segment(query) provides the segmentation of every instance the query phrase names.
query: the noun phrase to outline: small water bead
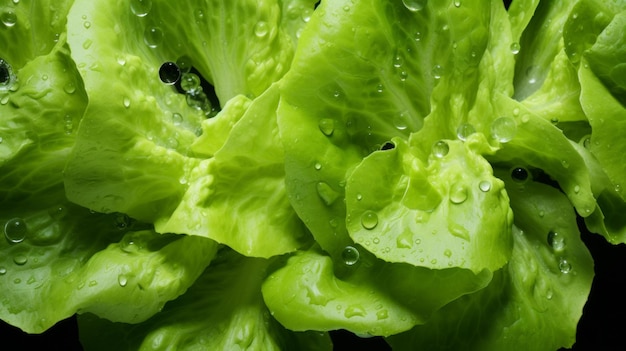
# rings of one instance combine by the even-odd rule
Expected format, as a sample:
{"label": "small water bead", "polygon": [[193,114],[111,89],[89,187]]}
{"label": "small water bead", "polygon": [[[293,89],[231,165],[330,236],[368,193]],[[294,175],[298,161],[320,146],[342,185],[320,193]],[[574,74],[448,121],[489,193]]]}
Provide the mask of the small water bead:
{"label": "small water bead", "polygon": [[180,68],[173,62],[165,62],[160,66],[159,71],[159,77],[162,82],[169,85],[173,85],[180,79],[182,74]]}
{"label": "small water bead", "polygon": [[520,49],[520,44],[516,42],[515,42],[510,45],[510,49],[512,54],[517,55],[519,53]]}
{"label": "small water bead", "polygon": [[359,250],[353,246],[346,246],[343,250],[341,255],[342,257],[343,262],[348,266],[352,266],[356,264],[359,260],[360,256]]}
{"label": "small water bead", "polygon": [[362,317],[366,315],[366,312],[363,307],[356,305],[351,305],[346,308],[344,312],[344,316],[347,318],[350,318],[358,316]]}
{"label": "small water bead", "polygon": [[193,66],[191,58],[187,56],[181,56],[176,60],[176,64],[183,73],[188,73],[191,69]]}
{"label": "small water bead", "polygon": [[18,243],[22,242],[25,238],[27,234],[27,228],[26,223],[23,219],[19,218],[12,218],[5,223],[4,230],[5,237],[9,242],[14,243]]}
{"label": "small water bead", "polygon": [[459,8],[461,5],[461,1],[459,0],[454,0],[454,2],[453,2],[455,7]]}
{"label": "small water bead", "polygon": [[404,62],[403,57],[398,54],[394,56],[393,61],[393,66],[396,68],[401,68]]}
{"label": "small water bead", "polygon": [[145,29],[144,36],[144,42],[147,46],[151,48],[155,48],[157,47],[162,43],[163,39],[163,31],[158,27],[150,27]]}
{"label": "small water bead", "polygon": [[186,92],[194,92],[200,89],[201,87],[201,81],[197,74],[191,73],[183,73],[181,79],[181,89],[185,91]]}
{"label": "small water bead", "polygon": [[318,162],[317,161],[314,165],[315,170],[321,170],[322,168],[322,164]]}
{"label": "small water bead", "polygon": [[457,136],[460,140],[465,141],[466,141],[468,137],[476,132],[475,128],[470,124],[468,123],[461,123],[457,128],[456,133],[457,131]]}
{"label": "small water bead", "polygon": [[433,66],[431,73],[433,78],[437,80],[441,78],[443,71],[443,69],[441,65],[437,64]]}
{"label": "small water bead", "polygon": [[6,267],[2,266],[0,266],[0,276],[4,275],[8,272],[7,271]]}
{"label": "small water bead", "polygon": [[13,260],[16,265],[21,265],[19,266],[25,265],[28,261],[28,257],[26,254],[22,253],[19,253],[14,256]]}
{"label": "small water bead", "polygon": [[187,105],[193,108],[200,110],[207,111],[211,111],[212,106],[206,94],[200,89],[196,90],[185,93]]}
{"label": "small water bead", "polygon": [[511,177],[514,181],[522,183],[527,181],[529,178],[529,174],[528,170],[522,167],[516,167],[511,170]]}
{"label": "small water bead", "polygon": [[89,29],[91,26],[91,22],[89,21],[84,21],[83,24],[84,28]]}
{"label": "small water bead", "polygon": [[408,10],[412,12],[416,12],[421,10],[425,7],[427,0],[402,0],[402,1],[404,5]]}
{"label": "small water bead", "polygon": [[581,139],[580,144],[582,144],[584,148],[589,149],[591,146],[591,137],[590,135],[586,135]]}
{"label": "small water bead", "polygon": [[491,133],[493,138],[498,141],[502,143],[506,143],[513,139],[516,133],[517,126],[515,120],[510,117],[500,117],[493,121],[491,128]]}
{"label": "small water bead", "polygon": [[17,17],[15,13],[11,10],[7,10],[0,15],[0,21],[8,28],[10,28],[16,25],[17,21]]}
{"label": "small water bead", "polygon": [[572,266],[567,259],[566,259],[562,257],[559,260],[559,271],[560,269],[561,273],[566,274],[570,273],[572,269]]}
{"label": "small water bead", "polygon": [[182,124],[183,122],[183,116],[179,113],[173,113],[172,117],[172,121],[173,125],[178,126]]}
{"label": "small water bead", "polygon": [[123,105],[125,108],[129,108],[131,104],[130,98],[126,97],[124,97],[123,100]]}
{"label": "small water bead", "polygon": [[76,89],[76,85],[72,82],[68,82],[63,88],[63,89],[67,94],[71,94],[75,93]]}
{"label": "small water bead", "polygon": [[374,211],[368,210],[362,214],[361,219],[361,224],[365,229],[370,230],[374,229],[378,224],[378,217],[377,215]]}
{"label": "small water bead", "polygon": [[400,71],[399,75],[400,81],[406,81],[407,77],[408,79],[408,74],[407,72],[403,70],[404,71]]}
{"label": "small water bead", "polygon": [[487,180],[484,180],[480,182],[478,186],[481,191],[486,192],[490,191],[492,186],[491,182]]}
{"label": "small water bead", "polygon": [[93,43],[94,42],[90,39],[86,39],[83,43],[82,45],[83,49],[88,50],[91,46]]}
{"label": "small water bead", "polygon": [[383,93],[384,89],[384,86],[382,84],[378,84],[376,87],[376,92],[379,93]]}
{"label": "small water bead", "polygon": [[310,21],[312,13],[312,10],[310,9],[304,9],[306,10],[302,11],[301,18],[305,23]]}
{"label": "small water bead", "polygon": [[463,184],[454,184],[450,190],[450,201],[455,204],[459,204],[464,203],[468,196],[467,189]]}
{"label": "small water bead", "polygon": [[122,274],[121,273],[118,277],[118,283],[121,287],[125,287],[127,285],[128,281],[128,279],[126,275]]}
{"label": "small water bead", "polygon": [[328,118],[324,118],[320,120],[318,125],[320,130],[323,134],[327,136],[331,136],[334,132],[335,126],[335,121],[332,119]]}
{"label": "small water bead", "polygon": [[388,310],[384,309],[377,311],[376,314],[377,319],[380,320],[387,319],[388,317]]}
{"label": "small water bead", "polygon": [[150,11],[152,7],[152,0],[131,0],[130,3],[130,8],[133,14],[139,17],[145,17]]}
{"label": "small water bead", "polygon": [[442,158],[446,156],[447,155],[449,151],[449,147],[448,143],[442,140],[435,142],[432,148],[433,155],[438,158]]}
{"label": "small water bead", "polygon": [[558,232],[550,231],[547,236],[547,241],[551,248],[556,251],[560,251],[564,250],[565,246],[565,238],[560,234]]}
{"label": "small water bead", "polygon": [[269,26],[268,26],[267,22],[263,21],[258,21],[260,22],[257,22],[254,28],[254,34],[258,37],[260,38],[266,36],[269,30]]}

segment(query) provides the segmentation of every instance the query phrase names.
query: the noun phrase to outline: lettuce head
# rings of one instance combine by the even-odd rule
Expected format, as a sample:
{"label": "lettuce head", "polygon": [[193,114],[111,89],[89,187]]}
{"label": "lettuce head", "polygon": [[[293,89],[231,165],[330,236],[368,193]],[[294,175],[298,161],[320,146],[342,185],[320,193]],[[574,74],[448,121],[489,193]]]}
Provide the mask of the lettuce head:
{"label": "lettuce head", "polygon": [[621,137],[626,131],[626,2],[614,0],[539,1],[329,0],[184,0],[4,0],[0,6],[0,320],[31,334],[43,333],[65,318],[77,318],[82,347],[89,350],[332,350],[338,329],[382,341],[394,350],[554,350],[572,345],[594,278],[594,261],[580,234],[584,230],[613,245],[626,244],[626,144]]}

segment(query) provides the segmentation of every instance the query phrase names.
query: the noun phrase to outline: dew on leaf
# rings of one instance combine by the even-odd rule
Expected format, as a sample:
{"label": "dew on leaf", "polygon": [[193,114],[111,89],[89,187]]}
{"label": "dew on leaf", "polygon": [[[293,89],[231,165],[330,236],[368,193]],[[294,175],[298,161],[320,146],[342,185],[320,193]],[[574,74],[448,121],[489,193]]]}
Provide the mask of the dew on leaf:
{"label": "dew on leaf", "polygon": [[378,224],[378,216],[374,211],[368,210],[362,214],[361,219],[361,223],[364,228],[370,230],[375,228]]}
{"label": "dew on leaf", "polygon": [[511,170],[511,177],[514,181],[522,183],[527,181],[529,178],[529,173],[527,169],[522,167],[516,167]]}
{"label": "dew on leaf", "polygon": [[254,33],[257,37],[261,38],[267,35],[268,31],[269,31],[269,27],[266,21],[260,21],[258,22],[257,22],[254,28]]}
{"label": "dew on leaf", "polygon": [[492,122],[491,129],[491,134],[494,139],[502,143],[506,143],[513,139],[515,135],[517,127],[514,119],[510,117],[500,117]]}
{"label": "dew on leaf", "polygon": [[510,49],[512,54],[517,55],[519,53],[520,49],[520,44],[516,42],[515,42],[510,45]]}
{"label": "dew on leaf", "polygon": [[8,10],[3,12],[0,16],[0,21],[8,28],[10,28],[16,25],[17,21],[17,17],[15,13],[11,10]]}
{"label": "dew on leaf", "polygon": [[162,43],[163,39],[163,31],[158,27],[150,27],[145,29],[144,36],[144,41],[147,46],[151,48],[155,48],[157,47]]}
{"label": "dew on leaf", "polygon": [[173,62],[165,62],[160,66],[159,71],[159,77],[162,82],[169,85],[173,85],[180,79],[181,75],[181,71],[179,67]]}
{"label": "dew on leaf", "polygon": [[442,158],[446,156],[447,155],[449,151],[449,147],[448,143],[442,140],[435,142],[432,148],[433,155],[438,158]]}
{"label": "dew on leaf", "polygon": [[341,255],[343,261],[345,265],[351,266],[355,265],[359,260],[360,256],[359,250],[353,246],[346,246],[343,250]]}
{"label": "dew on leaf", "polygon": [[559,271],[560,269],[561,273],[566,274],[570,273],[572,269],[572,266],[570,262],[566,259],[562,257],[562,258],[559,259]]}
{"label": "dew on leaf", "polygon": [[14,263],[21,266],[26,264],[28,260],[28,256],[26,254],[22,253],[19,253],[15,255],[13,259]]}
{"label": "dew on leaf", "polygon": [[319,128],[322,133],[327,136],[331,136],[334,132],[335,127],[335,123],[333,119],[328,118],[324,118],[319,121]]}
{"label": "dew on leaf", "polygon": [[556,251],[560,251],[564,250],[565,246],[565,239],[562,235],[557,232],[553,231],[549,231],[548,235],[547,236],[547,241],[551,248]]}
{"label": "dew on leaf", "polygon": [[152,7],[152,0],[131,0],[130,3],[130,8],[133,14],[139,17],[145,17],[150,11]]}
{"label": "dew on leaf", "polygon": [[5,237],[9,242],[13,243],[17,243],[21,242],[26,238],[27,230],[26,222],[20,218],[12,218],[5,223],[4,227],[4,231]]}
{"label": "dew on leaf", "polygon": [[487,180],[484,180],[479,183],[479,189],[484,192],[487,192],[491,190],[491,182]]}
{"label": "dew on leaf", "polygon": [[460,140],[465,141],[468,137],[476,132],[475,128],[469,123],[461,123],[457,128],[456,133],[457,131],[457,136]]}
{"label": "dew on leaf", "polygon": [[425,7],[427,0],[402,0],[402,1],[404,5],[408,10],[412,12],[416,12],[421,10]]}
{"label": "dew on leaf", "polygon": [[118,283],[121,287],[125,287],[127,285],[128,281],[128,279],[126,275],[122,274],[121,273],[118,277]]}

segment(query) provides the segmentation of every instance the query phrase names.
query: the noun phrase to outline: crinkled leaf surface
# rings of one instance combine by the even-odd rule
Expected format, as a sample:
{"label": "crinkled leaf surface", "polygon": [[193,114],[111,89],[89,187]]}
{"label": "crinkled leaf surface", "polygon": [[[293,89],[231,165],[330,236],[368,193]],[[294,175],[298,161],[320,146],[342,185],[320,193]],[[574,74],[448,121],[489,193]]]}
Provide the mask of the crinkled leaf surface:
{"label": "crinkled leaf surface", "polygon": [[384,264],[358,245],[344,253],[346,269],[338,277],[333,269],[333,260],[316,248],[299,252],[287,260],[286,265],[271,274],[263,284],[263,297],[272,314],[280,323],[293,330],[326,330],[345,329],[361,335],[390,335],[407,330],[415,325],[424,323],[433,312],[462,295],[481,289],[489,283],[492,275],[487,269],[475,275],[469,270],[456,268],[437,270],[403,264]]}
{"label": "crinkled leaf surface", "polygon": [[134,325],[109,322],[88,314],[79,318],[81,337],[86,350],[159,350],[252,350],[331,350],[332,346],[327,334],[318,332],[296,332],[288,331],[274,320],[265,306],[260,293],[260,289],[269,261],[262,259],[244,257],[228,249],[224,249],[191,288],[181,297],[167,304],[161,313],[142,323]]}
{"label": "crinkled leaf surface", "polygon": [[577,323],[591,287],[593,268],[591,256],[580,239],[574,213],[568,200],[555,189],[549,186],[531,181],[522,183],[510,178],[504,170],[498,174],[506,181],[516,222],[512,257],[507,266],[497,272],[489,286],[479,292],[462,297],[440,310],[425,325],[415,327],[412,331],[387,338],[394,350],[411,350],[422,347],[432,350],[526,350],[554,350],[560,347],[570,347],[575,339]]}

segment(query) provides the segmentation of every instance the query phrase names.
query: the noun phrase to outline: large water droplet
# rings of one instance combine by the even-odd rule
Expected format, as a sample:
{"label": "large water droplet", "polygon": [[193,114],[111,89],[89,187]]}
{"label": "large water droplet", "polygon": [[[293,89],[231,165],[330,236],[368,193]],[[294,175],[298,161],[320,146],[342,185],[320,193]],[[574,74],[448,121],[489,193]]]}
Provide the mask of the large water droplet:
{"label": "large water droplet", "polygon": [[166,62],[161,65],[159,72],[159,77],[162,82],[169,85],[173,85],[180,79],[181,75],[181,71],[179,67],[173,62]]}
{"label": "large water droplet", "polygon": [[343,250],[341,255],[343,261],[346,265],[351,266],[355,265],[359,260],[360,256],[358,249],[353,246],[346,246]]}
{"label": "large water droplet", "polygon": [[441,140],[436,142],[435,142],[432,148],[432,152],[434,156],[438,158],[442,158],[446,156],[448,154],[449,150],[449,146],[445,141]]}
{"label": "large water droplet", "polygon": [[21,242],[25,239],[27,232],[27,228],[26,224],[24,220],[20,218],[15,218],[8,220],[5,224],[4,229],[4,233],[7,240],[12,243],[17,243]]}
{"label": "large water droplet", "polygon": [[457,136],[460,140],[465,141],[468,137],[476,132],[475,128],[472,125],[468,123],[461,123],[457,128]]}
{"label": "large water droplet", "polygon": [[143,17],[147,15],[150,11],[152,7],[152,0],[131,0],[130,3],[130,7],[133,14],[139,17]]}
{"label": "large water droplet", "polygon": [[157,47],[162,43],[163,39],[163,31],[158,27],[150,27],[145,29],[144,36],[144,40],[145,44],[151,48],[155,48]]}
{"label": "large water droplet", "polygon": [[28,261],[28,257],[26,254],[22,253],[19,253],[15,255],[13,259],[14,263],[18,265],[23,265],[27,263]]}
{"label": "large water droplet", "polygon": [[76,91],[76,87],[74,83],[72,82],[68,82],[63,88],[64,91],[68,94],[72,94]]}
{"label": "large water droplet", "polygon": [[362,214],[361,219],[361,223],[364,228],[370,230],[375,228],[378,224],[378,217],[377,215],[374,211],[368,210]]}
{"label": "large water droplet", "polygon": [[517,126],[515,120],[510,117],[500,117],[493,121],[491,128],[491,133],[494,139],[502,143],[506,143],[513,139],[515,135]]}
{"label": "large water droplet", "polygon": [[526,182],[529,178],[529,173],[527,169],[522,167],[516,167],[511,170],[511,179],[517,182],[522,183]]}
{"label": "large water droplet", "polygon": [[416,12],[421,10],[425,7],[427,0],[402,0],[402,1],[404,5],[408,10],[412,12]]}
{"label": "large water droplet", "polygon": [[11,66],[5,61],[4,60],[0,58],[0,88],[7,86],[9,86],[13,79],[13,75]]}
{"label": "large water droplet", "polygon": [[0,20],[4,25],[5,26],[9,28],[15,26],[17,22],[17,17],[15,13],[11,10],[5,10],[0,16]]}
{"label": "large water droplet", "polygon": [[559,232],[550,231],[547,236],[547,241],[550,246],[554,250],[558,252],[564,250],[565,246],[565,240],[564,236],[558,233]]}
{"label": "large water droplet", "polygon": [[334,132],[335,124],[334,120],[329,118],[324,118],[319,121],[319,128],[322,133],[327,136],[331,136]]}

